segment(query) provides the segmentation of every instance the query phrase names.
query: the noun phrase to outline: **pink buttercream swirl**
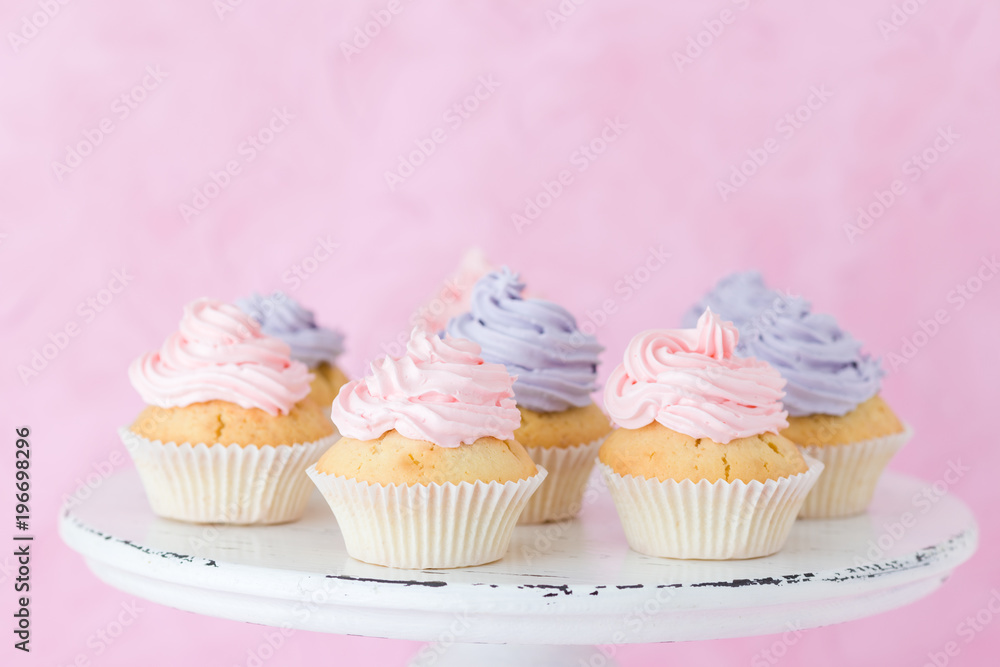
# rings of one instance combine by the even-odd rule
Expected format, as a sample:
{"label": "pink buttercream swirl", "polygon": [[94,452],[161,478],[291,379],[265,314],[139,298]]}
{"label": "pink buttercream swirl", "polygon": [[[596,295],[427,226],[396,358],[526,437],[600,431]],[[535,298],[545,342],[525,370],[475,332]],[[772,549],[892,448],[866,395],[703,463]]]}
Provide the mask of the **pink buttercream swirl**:
{"label": "pink buttercream swirl", "polygon": [[448,337],[444,340],[418,327],[413,330],[404,355],[398,359],[386,357],[371,363],[371,373],[362,379],[349,382],[341,389],[332,406],[332,418],[342,435],[359,440],[372,440],[393,429],[408,438],[429,441],[439,446],[456,447],[489,436],[504,440],[512,439],[514,430],[520,426],[520,414],[513,398],[513,379],[503,365],[483,362],[478,345],[468,340]]}
{"label": "pink buttercream swirl", "polygon": [[781,401],[785,381],[777,370],[764,361],[733,356],[738,338],[737,328],[730,322],[723,321],[708,309],[700,318],[695,329],[649,330],[636,335],[628,345],[623,363],[612,372],[605,389],[605,405],[615,423],[627,428],[640,428],[656,421],[668,428],[695,438],[708,438],[720,443],[768,432],[778,432],[789,425]]}
{"label": "pink buttercream swirl", "polygon": [[263,335],[258,324],[234,305],[203,298],[185,306],[179,329],[168,337],[159,351],[148,353],[135,360],[129,368],[130,380],[145,402],[162,407],[179,407],[212,400],[228,401],[246,408],[258,408],[274,415],[286,413],[309,393],[312,376],[305,365],[291,359],[289,346],[276,338]]}

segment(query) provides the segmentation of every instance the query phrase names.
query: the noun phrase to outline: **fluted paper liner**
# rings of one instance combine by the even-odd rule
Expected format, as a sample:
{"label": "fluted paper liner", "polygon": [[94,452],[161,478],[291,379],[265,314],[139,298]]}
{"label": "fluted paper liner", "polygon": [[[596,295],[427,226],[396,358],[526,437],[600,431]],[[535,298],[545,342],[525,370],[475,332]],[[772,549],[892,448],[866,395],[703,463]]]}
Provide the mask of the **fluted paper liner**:
{"label": "fluted paper liner", "polygon": [[912,429],[906,424],[902,433],[852,443],[823,446],[799,446],[803,453],[824,463],[825,472],[807,497],[798,516],[804,518],[836,518],[854,516],[865,512],[871,502],[878,480],[890,460],[913,435]]}
{"label": "fluted paper liner", "polygon": [[312,487],[305,472],[340,436],[336,433],[314,442],[288,445],[243,446],[235,444],[199,444],[152,441],[122,427],[119,433],[137,468],[152,509],[158,516],[195,523],[274,524],[297,520],[302,516]]}
{"label": "fluted paper liner", "polygon": [[482,481],[436,484],[384,485],[321,473],[311,466],[306,472],[321,492],[335,514],[349,554],[357,560],[384,566],[410,569],[463,567],[487,563],[500,559],[507,551],[514,526],[530,497],[548,474],[540,465],[537,474],[524,480],[503,483]]}
{"label": "fluted paper liner", "polygon": [[680,481],[619,475],[603,462],[597,462],[614,501],[630,547],[637,552],[652,556],[683,559],[744,559],[770,555],[782,549],[801,506],[823,469],[821,461],[806,457],[808,471],[764,482],[755,481]]}
{"label": "fluted paper liner", "polygon": [[572,518],[580,511],[582,498],[599,449],[607,435],[594,441],[569,447],[526,447],[526,451],[537,466],[544,467],[549,474],[536,492],[531,496],[519,520],[518,524],[535,524]]}

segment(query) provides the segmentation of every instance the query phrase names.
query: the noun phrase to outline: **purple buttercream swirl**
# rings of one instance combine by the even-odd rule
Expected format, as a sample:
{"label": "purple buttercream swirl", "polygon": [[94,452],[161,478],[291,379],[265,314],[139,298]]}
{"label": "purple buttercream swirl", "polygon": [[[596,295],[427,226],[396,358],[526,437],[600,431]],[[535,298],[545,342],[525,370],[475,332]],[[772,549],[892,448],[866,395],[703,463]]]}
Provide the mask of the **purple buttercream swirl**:
{"label": "purple buttercream swirl", "polygon": [[452,336],[472,340],[481,346],[483,359],[488,362],[504,364],[511,375],[516,375],[514,391],[517,404],[536,412],[553,412],[591,404],[590,394],[596,389],[597,366],[602,347],[593,336],[583,334],[578,328],[575,318],[562,306],[540,299],[523,299],[522,294],[524,287],[516,275],[505,267],[481,278],[472,289],[470,312],[451,318],[446,331]]}
{"label": "purple buttercream swirl", "polygon": [[699,319],[706,309],[710,309],[724,319],[731,321],[739,328],[784,298],[777,290],[767,288],[760,273],[756,271],[746,271],[731,274],[721,279],[714,288],[703,297],[685,313],[682,322],[683,328],[695,328]]}
{"label": "purple buttercream swirl", "polygon": [[862,351],[862,344],[840,328],[832,316],[812,312],[811,303],[799,297],[788,296],[767,287],[758,272],[735,273],[720,281],[716,288],[703,298],[697,307],[707,306],[724,318],[732,320],[741,332],[736,352],[739,356],[759,358],[773,365],[787,381],[783,402],[790,416],[817,414],[844,415],[879,392],[884,374],[879,361]]}
{"label": "purple buttercream swirl", "polygon": [[259,323],[263,333],[278,338],[290,346],[292,358],[304,362],[311,370],[323,362],[334,364],[337,358],[343,351],[343,334],[338,331],[320,327],[316,324],[313,312],[306,309],[282,291],[277,291],[267,297],[256,293],[234,302],[240,309]]}

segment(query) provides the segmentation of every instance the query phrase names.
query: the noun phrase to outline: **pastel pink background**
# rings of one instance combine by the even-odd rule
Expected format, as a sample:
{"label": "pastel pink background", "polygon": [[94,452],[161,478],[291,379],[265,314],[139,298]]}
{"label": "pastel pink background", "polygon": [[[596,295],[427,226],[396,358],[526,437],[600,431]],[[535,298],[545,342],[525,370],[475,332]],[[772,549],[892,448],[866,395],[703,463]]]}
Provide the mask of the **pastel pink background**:
{"label": "pastel pink background", "polygon": [[[99,582],[55,534],[59,499],[119,445],[114,432],[142,406],[126,380],[126,365],[174,329],[183,303],[202,294],[231,299],[254,289],[290,288],[281,277],[327,236],[340,247],[293,294],[348,334],[347,370],[355,374],[402,331],[412,310],[432,293],[468,246],[480,245],[492,260],[521,270],[534,289],[567,305],[582,318],[611,298],[619,308],[597,332],[607,349],[603,374],[618,360],[629,337],[641,328],[676,325],[683,310],[719,276],[734,269],[760,267],[772,285],[811,297],[819,310],[833,313],[877,354],[895,353],[940,308],[950,319],[910,362],[888,376],[883,393],[919,433],[891,467],[935,481],[955,459],[974,467],[952,490],[977,511],[982,531],[980,551],[937,594],[905,608],[868,619],[808,632],[788,651],[787,664],[917,665],[957,637],[956,625],[983,607],[1000,582],[995,429],[1000,280],[992,280],[959,310],[947,295],[999,249],[1000,5],[969,0],[925,3],[896,31],[883,36],[877,23],[893,13],[891,0],[829,2],[586,2],[554,29],[547,18],[558,2],[402,2],[402,11],[349,63],[339,47],[386,2],[243,3],[220,19],[211,3],[76,2],[66,6],[16,52],[8,37],[39,7],[33,0],[10,0],[0,11],[0,263],[3,338],[3,530],[10,512],[14,426],[31,425],[35,498],[34,652],[13,664],[66,665],[80,653],[99,665],[243,664],[265,629],[140,602],[144,613],[105,654],[96,657],[86,640],[132,598]],[[416,643],[295,633],[272,663],[404,664]],[[620,648],[620,664],[746,664],[775,637]],[[178,209],[238,152],[240,143],[267,124],[276,106],[295,117],[201,214],[186,223]],[[383,174],[436,127],[446,128],[446,140],[412,177],[390,192]],[[531,225],[518,234],[510,217],[564,168],[575,180]],[[715,184],[770,137],[780,149],[725,203]],[[843,226],[897,178],[907,189],[873,226],[850,243]],[[39,376],[23,383],[16,370],[70,321],[82,330]],[[107,116],[115,130],[71,173],[59,181],[52,165]],[[1000,621],[961,646],[953,665],[994,665],[1000,646]],[[607,118],[619,118],[628,128],[583,173],[569,162],[577,148],[598,135]],[[728,7],[734,20],[681,72],[671,56]],[[949,126],[960,136],[916,182],[904,174],[905,162]],[[473,92],[481,75],[501,84],[457,130],[442,119],[447,108]],[[672,258],[628,299],[614,287],[660,245]],[[78,307],[123,268],[135,278],[89,323]],[[168,74],[124,120],[111,105],[141,80],[148,65]],[[775,125],[805,102],[813,85],[833,94],[789,139]],[[10,659],[11,580],[0,572],[3,660]]]}

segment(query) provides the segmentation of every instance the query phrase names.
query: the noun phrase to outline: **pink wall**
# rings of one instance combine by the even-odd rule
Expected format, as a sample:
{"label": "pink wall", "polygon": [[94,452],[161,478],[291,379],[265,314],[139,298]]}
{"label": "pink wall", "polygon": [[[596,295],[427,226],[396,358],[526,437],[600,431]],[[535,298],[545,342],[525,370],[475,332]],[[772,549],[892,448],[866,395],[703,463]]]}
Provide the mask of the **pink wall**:
{"label": "pink wall", "polygon": [[[220,17],[212,3],[8,1],[0,10],[0,273],[0,316],[4,332],[3,431],[11,443],[15,424],[33,427],[37,530],[34,665],[67,665],[80,653],[96,664],[242,664],[263,628],[202,617],[143,602],[136,622],[100,656],[87,638],[114,619],[127,596],[100,583],[54,533],[59,498],[120,447],[114,432],[141,408],[124,372],[131,358],[156,345],[176,325],[183,302],[205,294],[230,299],[251,290],[294,286],[283,278],[325,238],[338,246],[292,293],[348,333],[347,369],[354,373],[406,328],[407,318],[472,244],[523,272],[534,289],[601,323],[598,334],[608,349],[605,374],[638,328],[676,324],[684,308],[722,273],[758,266],[773,285],[809,296],[883,356],[896,351],[941,309],[949,321],[887,379],[883,393],[919,433],[892,466],[934,481],[958,458],[973,468],[952,490],[976,509],[983,526],[980,551],[939,593],[906,608],[858,622],[808,632],[790,649],[787,664],[918,664],[956,638],[956,625],[983,608],[1000,580],[995,477],[1000,455],[985,417],[996,414],[1000,279],[985,282],[969,301],[953,292],[1000,250],[998,169],[1000,78],[1000,5],[972,0],[799,3],[787,1],[643,2],[356,2],[242,3]],[[296,633],[276,664],[303,664],[332,655],[398,665],[418,648],[414,643]],[[746,665],[775,639],[766,637],[693,644],[623,647],[618,654],[626,667],[671,661]],[[78,333],[39,376],[22,383],[16,368],[70,323]],[[1000,621],[960,644],[956,665],[992,664],[1000,647]],[[348,60],[340,45],[387,5],[400,11]],[[671,254],[667,263],[632,292],[615,286],[644,263],[653,247]],[[391,190],[384,173],[429,140],[435,151]],[[117,271],[129,274],[128,286],[98,311],[81,304],[100,295]],[[861,206],[879,212],[878,197],[891,204],[852,240],[845,229]],[[546,207],[519,231],[511,217],[539,196]],[[719,186],[741,162],[751,174],[723,197]],[[7,619],[13,603],[9,575],[0,570],[0,608]],[[197,215],[182,215],[181,208],[207,189],[213,197]],[[479,92],[467,119],[448,109]],[[5,446],[3,489],[10,490],[11,448]],[[617,310],[605,320],[593,314],[609,298]],[[255,149],[245,141],[259,132],[272,142]],[[564,182],[554,200],[543,195],[562,174]],[[699,40],[688,63],[674,57]],[[82,142],[80,162],[66,151]],[[576,10],[556,23],[559,6]],[[912,160],[926,152],[925,172]]]}

